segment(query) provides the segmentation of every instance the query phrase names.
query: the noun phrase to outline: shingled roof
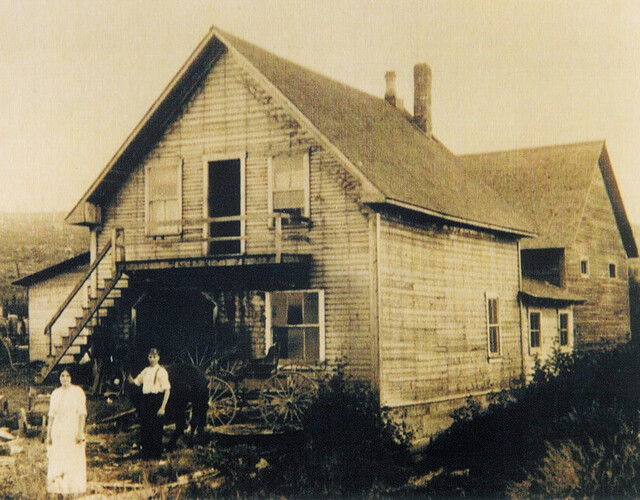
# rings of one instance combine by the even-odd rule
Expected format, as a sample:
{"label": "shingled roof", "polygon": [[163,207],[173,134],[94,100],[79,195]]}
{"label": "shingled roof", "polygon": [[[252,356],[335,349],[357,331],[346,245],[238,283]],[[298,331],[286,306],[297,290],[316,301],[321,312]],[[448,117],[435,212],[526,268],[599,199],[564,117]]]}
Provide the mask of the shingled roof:
{"label": "shingled roof", "polygon": [[503,200],[502,196],[482,181],[470,176],[458,163],[454,155],[435,138],[424,133],[409,120],[404,113],[381,98],[373,96],[286,60],[213,27],[190,58],[67,218],[70,223],[83,223],[83,206],[85,201],[100,203],[112,195],[128,171],[140,160],[142,151],[150,148],[150,141],[157,140],[164,129],[195,89],[195,83],[203,78],[224,50],[228,50],[241,65],[281,101],[290,113],[313,131],[323,145],[335,153],[350,171],[364,183],[371,202],[395,205],[470,225],[522,235],[532,235],[535,227],[528,217]]}
{"label": "shingled roof", "polygon": [[604,141],[591,142],[459,156],[460,163],[474,176],[485,181],[502,194],[514,207],[531,215],[536,223],[538,238],[523,240],[522,248],[562,248],[571,246],[575,239],[594,174],[599,168],[603,177],[624,247],[629,257],[638,257],[637,248],[610,162]]}

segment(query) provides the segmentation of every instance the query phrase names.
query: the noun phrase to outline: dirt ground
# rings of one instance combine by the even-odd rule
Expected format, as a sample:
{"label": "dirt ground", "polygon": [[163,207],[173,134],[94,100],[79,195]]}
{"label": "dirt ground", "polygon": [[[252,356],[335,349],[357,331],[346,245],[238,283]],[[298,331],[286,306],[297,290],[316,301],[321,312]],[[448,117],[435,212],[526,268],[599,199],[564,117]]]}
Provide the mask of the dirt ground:
{"label": "dirt ground", "polygon": [[[160,461],[143,461],[138,458],[137,441],[137,424],[124,427],[98,423],[106,417],[120,412],[128,407],[128,403],[97,396],[88,395],[87,442],[87,475],[88,485],[87,494],[81,498],[123,498],[176,497],[180,488],[191,481],[205,478],[215,482],[216,470],[198,470],[194,449],[186,447],[183,442],[176,451],[169,453]],[[29,436],[15,428],[18,421],[20,408],[28,408],[32,375],[27,368],[15,372],[0,368],[0,393],[8,403],[9,415],[0,426],[8,428],[11,433],[18,436],[21,451],[10,456],[0,456],[0,497],[23,498],[47,498],[46,487],[46,474],[47,466],[46,447],[39,435]],[[169,438],[173,427],[167,426],[165,430],[165,443]],[[40,392],[50,392],[54,387],[40,387]]]}

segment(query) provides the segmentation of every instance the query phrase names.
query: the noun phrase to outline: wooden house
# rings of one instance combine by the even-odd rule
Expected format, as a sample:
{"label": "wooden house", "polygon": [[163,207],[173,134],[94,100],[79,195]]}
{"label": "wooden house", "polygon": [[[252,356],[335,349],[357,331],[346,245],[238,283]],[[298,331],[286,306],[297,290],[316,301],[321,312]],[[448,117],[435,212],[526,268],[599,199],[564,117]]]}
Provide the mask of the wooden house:
{"label": "wooden house", "polygon": [[66,308],[62,319],[52,331],[53,342],[49,342],[49,337],[44,335],[45,326],[87,270],[89,266],[90,256],[89,251],[26,276],[14,282],[14,285],[28,287],[29,348],[29,361],[45,361],[49,355],[53,354],[53,344],[61,344],[63,335],[67,335],[67,329],[65,325],[75,321],[76,316],[81,316],[82,312],[81,305],[77,304],[73,307]]}
{"label": "wooden house", "polygon": [[[382,402],[414,430],[417,443],[450,424],[449,414],[470,395],[480,397],[505,387],[525,372],[531,361],[525,346],[522,303],[540,308],[543,327],[549,320],[548,312],[572,308],[582,295],[563,288],[521,282],[521,257],[529,259],[536,223],[463,164],[432,135],[430,112],[430,70],[420,63],[414,70],[415,102],[413,115],[402,108],[395,93],[395,75],[388,72],[386,98],[372,96],[288,61],[213,27],[67,217],[67,222],[88,227],[91,232],[90,265],[42,329],[53,350],[42,375],[46,377],[58,363],[74,363],[88,352],[93,356],[132,356],[143,361],[147,347],[158,344],[166,362],[206,348],[232,345],[248,357],[263,357],[271,345],[279,343],[281,362],[336,366],[345,362],[349,374],[372,383]],[[626,257],[615,253],[617,268],[622,271]],[[70,307],[83,311],[67,322]]]}
{"label": "wooden house", "polygon": [[[463,156],[460,161],[470,174],[485,181],[504,196],[516,208],[530,215],[536,223],[538,237],[522,240],[521,251],[522,274],[524,280],[557,288],[559,293],[575,300],[574,319],[575,346],[579,349],[592,349],[626,341],[630,332],[628,269],[628,259],[637,257],[638,253],[631,226],[626,214],[604,141],[591,142]],[[548,328],[564,346],[567,338],[563,331],[566,312],[559,311],[555,322],[549,322]],[[531,330],[531,318],[526,322]],[[534,314],[534,325],[539,318]],[[569,344],[572,336],[569,332]]]}

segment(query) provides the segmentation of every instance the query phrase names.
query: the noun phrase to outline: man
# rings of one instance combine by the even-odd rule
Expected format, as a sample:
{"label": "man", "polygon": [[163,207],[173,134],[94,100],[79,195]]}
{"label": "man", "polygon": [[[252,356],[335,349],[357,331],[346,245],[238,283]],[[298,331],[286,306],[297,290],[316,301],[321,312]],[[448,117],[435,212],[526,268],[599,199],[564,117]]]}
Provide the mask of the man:
{"label": "man", "polygon": [[139,408],[140,426],[140,443],[142,450],[141,456],[145,459],[161,459],[163,448],[162,444],[163,422],[171,387],[167,370],[159,364],[160,356],[158,348],[151,348],[148,355],[149,366],[143,369],[135,379],[129,374],[128,381],[137,386],[142,386],[142,394]]}

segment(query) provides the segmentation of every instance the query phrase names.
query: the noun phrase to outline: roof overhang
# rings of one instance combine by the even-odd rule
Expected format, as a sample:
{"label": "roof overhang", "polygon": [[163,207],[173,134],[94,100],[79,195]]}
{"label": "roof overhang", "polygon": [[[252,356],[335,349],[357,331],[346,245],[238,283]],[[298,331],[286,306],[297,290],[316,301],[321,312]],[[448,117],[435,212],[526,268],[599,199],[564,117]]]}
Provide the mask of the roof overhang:
{"label": "roof overhang", "polygon": [[375,201],[368,201],[368,204],[373,210],[378,211],[385,207],[389,207],[404,210],[434,218],[454,224],[473,228],[491,232],[512,235],[518,237],[536,237],[536,233],[518,228],[513,228],[490,224],[465,218],[459,217],[411,204],[402,201],[389,198],[385,198],[383,202]]}
{"label": "roof overhang", "polygon": [[519,296],[524,304],[535,306],[554,306],[559,307],[584,303],[585,299],[569,292],[565,289],[548,283],[530,279],[523,279]]}

